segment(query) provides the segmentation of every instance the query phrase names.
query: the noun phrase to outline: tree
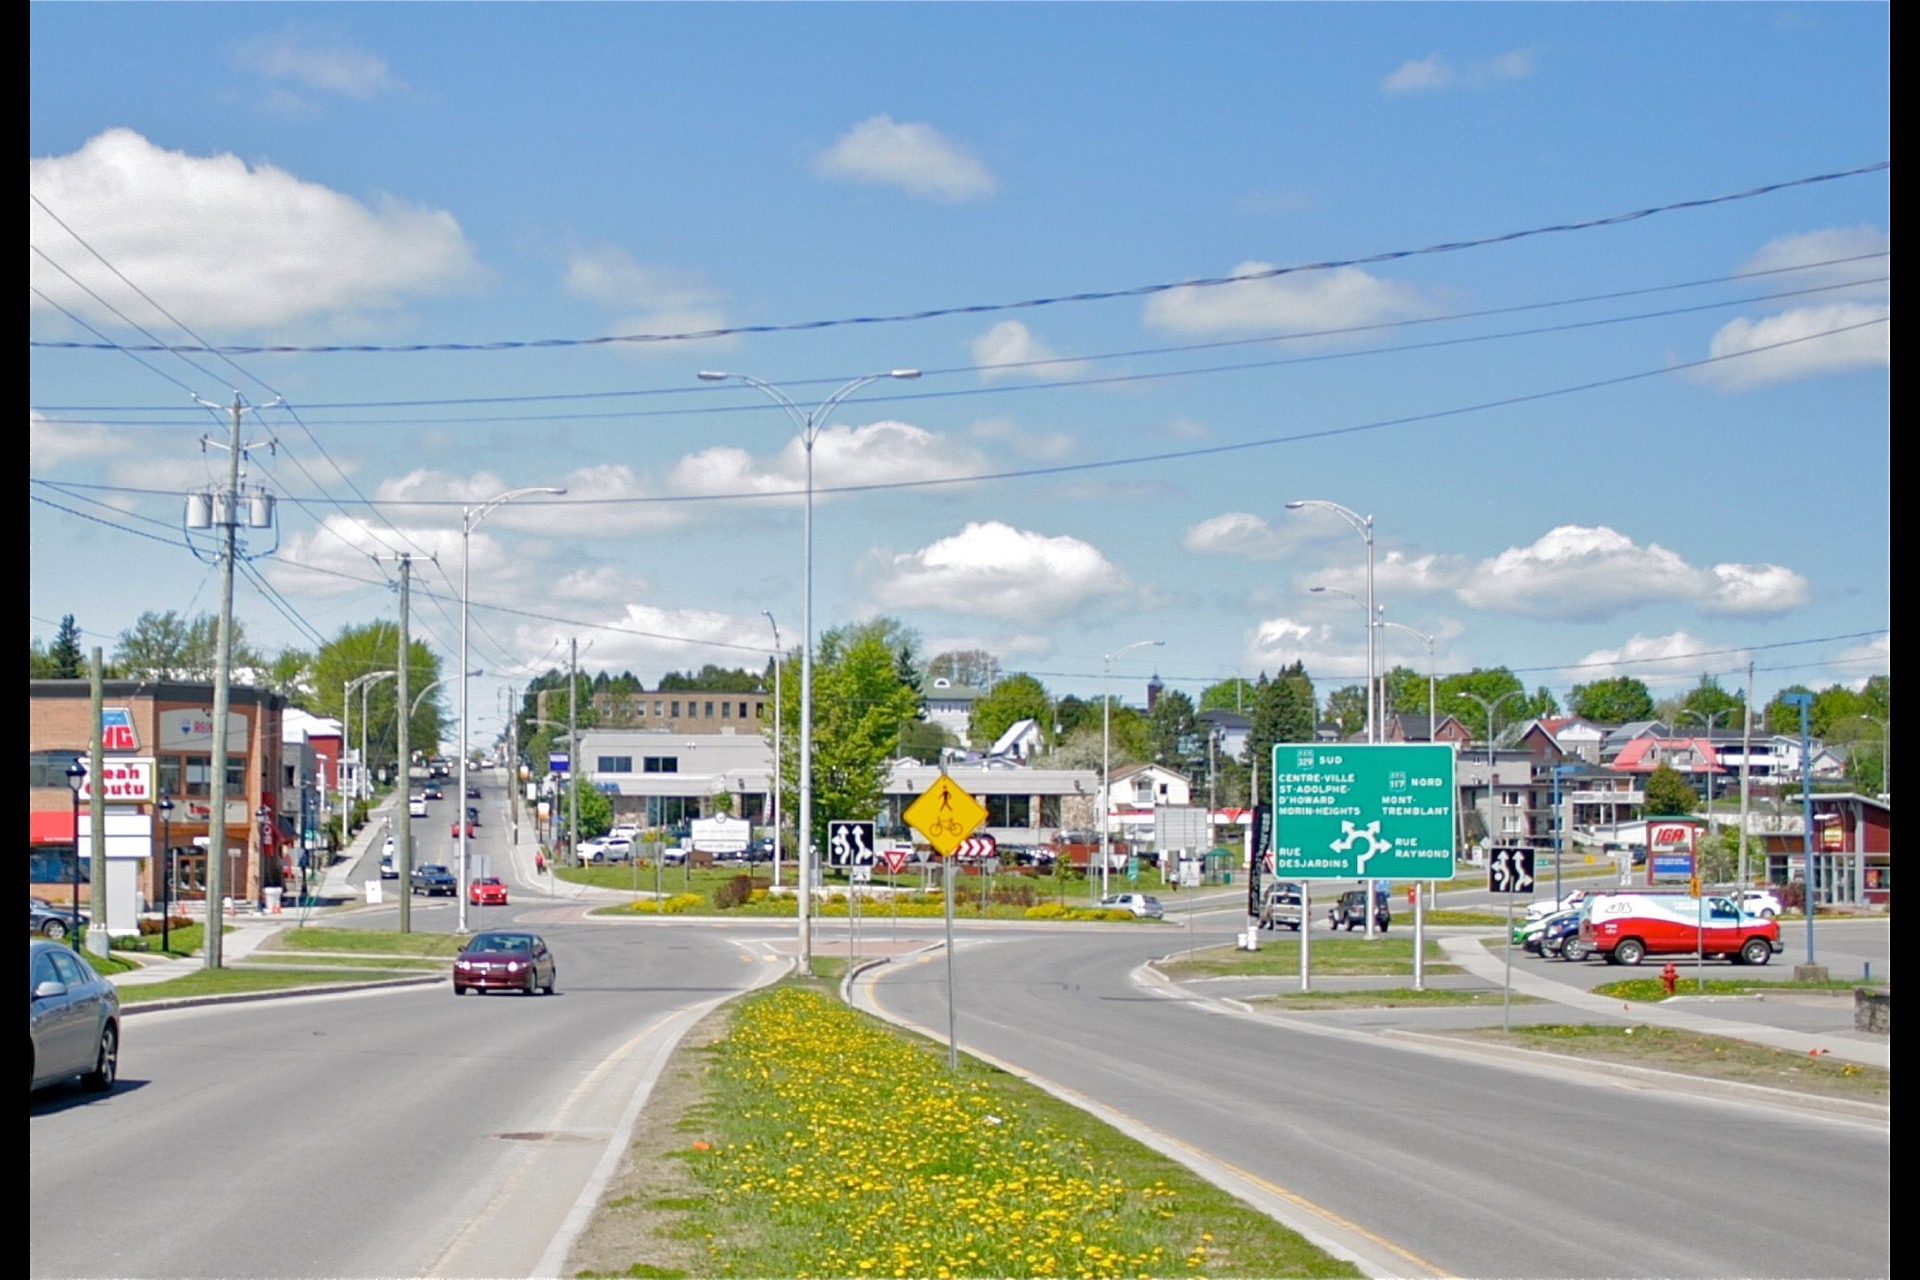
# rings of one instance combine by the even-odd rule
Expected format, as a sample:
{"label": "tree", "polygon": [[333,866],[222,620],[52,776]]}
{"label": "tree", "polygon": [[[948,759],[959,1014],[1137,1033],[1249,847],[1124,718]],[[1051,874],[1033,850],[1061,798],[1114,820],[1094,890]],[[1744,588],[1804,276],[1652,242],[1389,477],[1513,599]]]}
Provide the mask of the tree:
{"label": "tree", "polygon": [[973,746],[978,749],[986,749],[1016,722],[1031,718],[1040,723],[1043,735],[1051,732],[1051,700],[1045,687],[1038,679],[1020,672],[1002,680],[974,702],[969,725],[969,735]]}
{"label": "tree", "polygon": [[313,661],[313,655],[296,648],[289,648],[276,655],[257,675],[263,686],[287,698],[292,702],[306,704],[311,702],[314,690],[311,682]]}
{"label": "tree", "polygon": [[1681,774],[1670,766],[1662,763],[1648,778],[1646,785],[1646,812],[1650,815],[1663,816],[1692,814],[1700,805],[1699,795]]}
{"label": "tree", "polygon": [[[396,669],[399,649],[398,623],[386,621],[346,626],[315,653],[310,671],[311,707],[317,714],[339,718],[345,712],[345,684],[363,675]],[[390,677],[375,680],[353,695],[351,749],[357,750],[362,728],[362,692],[365,696],[366,716],[364,724],[371,768],[394,763],[397,750],[398,698],[397,679]],[[408,674],[410,696],[419,701],[409,724],[411,747],[418,751],[435,752],[443,738],[446,717],[441,699],[445,684],[422,698],[420,694],[441,677],[440,661],[422,641],[413,640],[409,652]]]}
{"label": "tree", "polygon": [[69,613],[62,616],[54,639],[47,653],[52,669],[52,678],[75,679],[82,677],[83,657],[79,632],[74,615]]}
{"label": "tree", "polygon": [[[1805,685],[1795,684],[1782,689],[1765,705],[1762,719],[1771,733],[1797,736],[1800,730],[1800,712],[1798,707],[1787,703],[1784,699],[1789,694],[1813,694],[1812,690]],[[1819,730],[1816,722],[1810,729],[1812,736],[1818,736]]]}
{"label": "tree", "polygon": [[1334,724],[1343,738],[1363,733],[1366,723],[1366,686],[1355,684],[1336,689],[1328,697],[1325,710],[1326,719]]}
{"label": "tree", "polygon": [[1692,714],[1676,715],[1675,720],[1704,727],[1709,723],[1718,728],[1738,728],[1743,721],[1745,702],[1743,694],[1729,692],[1721,688],[1716,678],[1710,674],[1703,674],[1698,684],[1683,697],[1679,709]]}
{"label": "tree", "polygon": [[941,724],[925,720],[914,720],[903,723],[899,734],[897,750],[900,757],[913,759],[922,763],[937,763],[946,749],[960,747],[958,739]]}
{"label": "tree", "polygon": [[[218,616],[208,613],[187,619],[172,611],[157,613],[150,611],[142,613],[131,627],[119,634],[114,655],[115,666],[129,678],[157,681],[213,681],[218,665]],[[233,669],[264,667],[263,661],[248,645],[243,624],[236,618],[232,623],[231,660]]]}
{"label": "tree", "polygon": [[1387,714],[1424,716],[1428,714],[1430,682],[1427,674],[1402,665],[1395,667],[1386,673],[1382,680]]}
{"label": "tree", "polygon": [[[729,669],[706,663],[698,673],[669,672],[661,676],[659,691],[759,692],[767,688],[762,674],[738,668]],[[638,681],[632,681],[632,688],[628,688],[602,671],[597,678],[593,692],[638,693]],[[565,681],[563,676],[559,686],[564,689]]]}
{"label": "tree", "polygon": [[1542,687],[1529,696],[1519,678],[1503,666],[1444,677],[1439,683],[1439,715],[1452,715],[1478,735],[1485,732],[1488,721],[1487,710],[1472,695],[1495,707],[1493,726],[1496,737],[1502,727],[1515,722],[1552,714],[1556,705],[1550,692]]}
{"label": "tree", "polygon": [[1000,679],[1000,663],[996,656],[982,649],[948,650],[937,655],[927,663],[925,675],[930,680],[946,679],[955,685],[985,690],[993,688]]}
{"label": "tree", "polygon": [[1312,743],[1315,739],[1317,708],[1312,683],[1301,661],[1297,660],[1290,667],[1284,668],[1270,681],[1263,672],[1256,686],[1250,717],[1250,733],[1244,762],[1263,761],[1270,757],[1275,743]]}
{"label": "tree", "polygon": [[1164,690],[1147,716],[1148,744],[1152,760],[1193,777],[1196,768],[1204,770],[1206,759],[1206,736],[1191,698],[1179,690]]}
{"label": "tree", "polygon": [[1570,702],[1573,715],[1603,724],[1617,725],[1650,719],[1654,711],[1654,701],[1646,685],[1633,677],[1620,676],[1573,687]]}
{"label": "tree", "polygon": [[613,805],[608,796],[576,774],[572,780],[568,793],[563,796],[560,814],[563,823],[571,818],[571,809],[567,807],[577,798],[578,808],[578,832],[582,840],[599,837],[611,830],[613,819]]}
{"label": "tree", "polygon": [[1234,677],[1207,686],[1202,692],[1198,705],[1198,711],[1223,710],[1245,715],[1252,704],[1255,683],[1242,677]]}
{"label": "tree", "polygon": [[[920,721],[921,703],[917,691],[900,677],[901,627],[886,618],[857,626],[836,628],[822,634],[813,668],[814,700],[812,755],[814,804],[812,841],[824,848],[828,820],[872,818],[879,810],[886,776],[886,762],[903,736],[903,726]],[[799,659],[789,658],[781,681],[782,719],[786,728],[781,771],[783,813],[798,815]]]}

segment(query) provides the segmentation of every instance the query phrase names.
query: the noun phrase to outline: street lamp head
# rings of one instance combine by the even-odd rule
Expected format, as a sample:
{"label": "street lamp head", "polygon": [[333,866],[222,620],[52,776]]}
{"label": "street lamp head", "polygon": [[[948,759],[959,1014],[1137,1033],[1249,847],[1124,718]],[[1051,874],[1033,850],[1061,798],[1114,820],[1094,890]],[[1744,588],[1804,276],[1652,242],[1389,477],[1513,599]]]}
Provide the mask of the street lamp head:
{"label": "street lamp head", "polygon": [[70,788],[77,797],[82,786],[87,776],[88,770],[86,764],[77,757],[65,772]]}
{"label": "street lamp head", "polygon": [[[1311,586],[1309,589],[1310,593],[1323,593],[1327,591],[1327,588],[1323,586]],[[1293,506],[1297,504],[1289,504]]]}
{"label": "street lamp head", "polygon": [[731,375],[725,371],[703,370],[696,373],[699,380],[714,382],[727,380]]}
{"label": "street lamp head", "polygon": [[1307,504],[1303,501],[1290,501],[1285,504],[1285,509],[1290,510],[1298,510],[1304,508]]}
{"label": "street lamp head", "polygon": [[893,379],[906,380],[915,380],[921,378],[921,371],[916,368],[894,369],[887,375]]}
{"label": "street lamp head", "polygon": [[175,806],[170,794],[162,792],[156,805],[157,810],[164,815],[170,813]]}

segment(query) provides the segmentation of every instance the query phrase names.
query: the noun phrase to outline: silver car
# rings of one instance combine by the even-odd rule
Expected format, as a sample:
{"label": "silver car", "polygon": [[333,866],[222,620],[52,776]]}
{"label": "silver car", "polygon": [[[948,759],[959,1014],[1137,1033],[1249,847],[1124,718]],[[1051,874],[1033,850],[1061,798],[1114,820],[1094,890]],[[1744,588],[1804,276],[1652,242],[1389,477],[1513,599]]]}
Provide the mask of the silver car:
{"label": "silver car", "polygon": [[1160,919],[1164,917],[1164,908],[1160,901],[1152,895],[1137,893],[1122,893],[1109,895],[1101,900],[1102,908],[1125,910],[1140,918]]}
{"label": "silver car", "polygon": [[117,1073],[120,1028],[119,999],[114,987],[98,975],[79,954],[62,944],[30,938],[30,1090],[78,1077],[85,1088],[101,1092],[112,1089]]}

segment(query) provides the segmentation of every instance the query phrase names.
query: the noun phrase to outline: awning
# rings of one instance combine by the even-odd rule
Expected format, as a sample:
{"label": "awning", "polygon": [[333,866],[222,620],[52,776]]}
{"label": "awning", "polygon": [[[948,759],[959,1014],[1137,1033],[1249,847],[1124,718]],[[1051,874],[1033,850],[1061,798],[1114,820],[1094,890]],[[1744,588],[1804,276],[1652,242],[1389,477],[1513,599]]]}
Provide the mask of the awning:
{"label": "awning", "polygon": [[47,810],[43,811],[30,811],[30,843],[35,845],[48,844],[72,845],[75,841],[74,817],[71,811]]}

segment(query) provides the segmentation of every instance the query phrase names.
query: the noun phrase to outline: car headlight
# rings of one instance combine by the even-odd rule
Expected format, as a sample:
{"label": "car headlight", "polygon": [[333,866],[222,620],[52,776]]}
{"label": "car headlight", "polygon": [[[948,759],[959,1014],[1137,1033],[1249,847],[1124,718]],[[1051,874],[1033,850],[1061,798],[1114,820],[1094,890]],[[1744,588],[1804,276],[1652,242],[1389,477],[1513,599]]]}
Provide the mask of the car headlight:
{"label": "car headlight", "polygon": [[517,973],[522,969],[523,965],[517,961],[510,961],[507,967],[509,973]]}

